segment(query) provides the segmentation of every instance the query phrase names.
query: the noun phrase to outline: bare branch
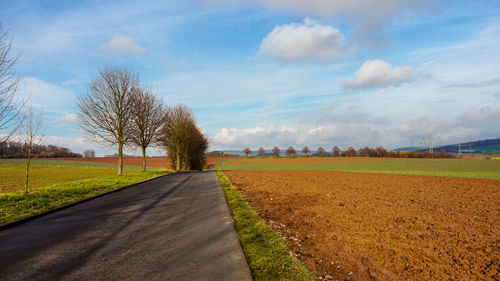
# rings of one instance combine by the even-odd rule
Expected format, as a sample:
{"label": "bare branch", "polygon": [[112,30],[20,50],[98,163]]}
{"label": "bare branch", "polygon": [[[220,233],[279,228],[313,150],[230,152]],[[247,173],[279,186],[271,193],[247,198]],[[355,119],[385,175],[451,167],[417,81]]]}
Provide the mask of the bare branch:
{"label": "bare branch", "polygon": [[0,33],[0,131],[6,131],[5,136],[0,138],[0,142],[5,142],[19,127],[18,117],[25,102],[17,96],[17,91],[20,78],[16,73],[14,68],[20,56],[19,54],[15,55],[12,54],[12,38],[9,38],[8,31],[3,32],[5,33]]}
{"label": "bare branch", "polygon": [[178,105],[168,109],[165,118],[161,140],[172,162],[172,167],[177,170],[197,170],[202,169],[205,163],[205,153],[208,146],[208,140],[196,125],[194,118],[190,109],[183,105]]}
{"label": "bare branch", "polygon": [[44,129],[42,115],[43,117],[43,110],[41,109],[39,113],[35,113],[32,106],[28,108],[24,112],[18,116],[19,128],[19,138],[24,146],[26,158],[26,171],[25,192],[29,191],[28,190],[29,182],[29,170],[31,161],[32,153],[34,147],[40,145],[43,140],[43,133]]}
{"label": "bare branch", "polygon": [[145,87],[134,89],[133,93],[133,132],[130,139],[130,146],[141,148],[143,159],[143,171],[146,171],[146,149],[151,145],[156,145],[161,134],[161,130],[164,120],[165,120],[166,110],[161,100],[157,98],[152,89],[149,87],[143,86]]}

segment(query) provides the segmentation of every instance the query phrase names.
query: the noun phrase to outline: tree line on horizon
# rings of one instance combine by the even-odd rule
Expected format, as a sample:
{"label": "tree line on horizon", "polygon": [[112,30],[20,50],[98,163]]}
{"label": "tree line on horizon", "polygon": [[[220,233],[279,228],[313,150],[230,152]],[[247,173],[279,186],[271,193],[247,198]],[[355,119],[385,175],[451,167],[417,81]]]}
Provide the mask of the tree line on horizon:
{"label": "tree line on horizon", "polygon": [[[352,146],[345,150],[341,150],[338,146],[334,146],[328,153],[323,147],[319,147],[314,154],[311,154],[312,151],[306,146],[301,149],[302,156],[318,156],[322,157],[326,156],[335,157],[364,157],[409,158],[456,158],[456,156],[445,151],[444,149],[437,153],[408,151],[395,151],[387,150],[383,147],[371,148],[366,146],[357,150]],[[294,147],[290,145],[285,152],[285,156],[290,157],[296,157],[298,154]],[[266,154],[266,150],[261,146],[257,151],[257,156],[271,156]],[[273,156],[280,156],[281,151],[276,145],[271,151]],[[252,154],[252,150],[247,147],[242,151],[248,157]]]}
{"label": "tree line on horizon", "polygon": [[[82,154],[72,152],[71,149],[65,147],[53,145],[34,144],[32,148],[32,158],[60,158],[65,157],[78,158],[82,157]],[[17,141],[5,141],[0,143],[0,158],[25,158],[27,153],[24,143]]]}

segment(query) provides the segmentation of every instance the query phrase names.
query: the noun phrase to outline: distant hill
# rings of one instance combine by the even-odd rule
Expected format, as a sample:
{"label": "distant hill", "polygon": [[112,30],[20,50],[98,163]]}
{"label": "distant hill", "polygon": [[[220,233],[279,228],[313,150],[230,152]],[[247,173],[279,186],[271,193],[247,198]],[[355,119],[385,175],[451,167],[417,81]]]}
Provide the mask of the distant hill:
{"label": "distant hill", "polygon": [[[489,139],[469,142],[465,142],[460,144],[462,153],[490,154],[500,154],[500,138],[496,138],[494,139]],[[433,148],[435,152],[440,152],[443,148],[446,152],[453,153],[458,153],[459,144],[454,144],[450,145],[446,145]],[[414,151],[421,152],[428,151],[428,147],[405,147],[401,148],[395,149],[395,151]]]}

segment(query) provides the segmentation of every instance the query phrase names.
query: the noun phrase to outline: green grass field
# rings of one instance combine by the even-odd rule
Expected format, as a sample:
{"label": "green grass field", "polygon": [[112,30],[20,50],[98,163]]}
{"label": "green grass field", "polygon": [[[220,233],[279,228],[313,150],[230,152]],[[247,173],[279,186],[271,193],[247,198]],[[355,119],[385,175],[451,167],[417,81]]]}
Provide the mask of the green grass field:
{"label": "green grass field", "polygon": [[479,159],[414,159],[374,161],[341,162],[321,163],[280,163],[280,158],[268,158],[264,160],[258,158],[252,159],[245,158],[244,164],[238,164],[238,159],[227,161],[215,168],[219,170],[326,170],[355,172],[378,173],[403,174],[458,177],[492,179],[500,180],[500,161]]}
{"label": "green grass field", "polygon": [[[70,161],[54,160],[49,160],[33,159],[30,168],[29,188],[37,188],[54,184],[66,183],[86,179],[97,178],[116,175],[117,171],[117,165],[111,164]],[[0,193],[11,192],[24,188],[26,168],[24,159],[0,159]],[[128,174],[140,172],[141,166],[124,166],[124,173]],[[148,170],[159,170],[159,167],[148,167]]]}
{"label": "green grass field", "polygon": [[[117,164],[113,164],[92,162],[91,162],[60,160],[31,159],[31,165],[40,166],[56,166],[73,167],[94,168],[98,168],[117,169]],[[25,165],[25,159],[0,159],[0,165]],[[140,170],[141,166],[128,165],[124,165],[124,170]],[[148,165],[148,170],[160,170],[160,167],[149,167]]]}

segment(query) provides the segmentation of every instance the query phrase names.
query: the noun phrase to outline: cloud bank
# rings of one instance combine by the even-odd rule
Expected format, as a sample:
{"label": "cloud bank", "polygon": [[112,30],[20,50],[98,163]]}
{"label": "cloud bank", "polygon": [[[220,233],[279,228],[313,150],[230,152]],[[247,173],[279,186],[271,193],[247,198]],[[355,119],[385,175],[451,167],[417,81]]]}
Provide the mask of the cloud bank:
{"label": "cloud bank", "polygon": [[268,150],[274,146],[283,147],[293,146],[297,149],[307,145],[312,149],[321,146],[329,149],[335,145],[345,149],[350,146],[358,148],[364,146],[377,146],[382,145],[388,148],[407,146],[414,140],[416,145],[424,137],[433,135],[438,145],[443,145],[457,142],[499,137],[500,133],[500,127],[496,124],[500,117],[500,109],[491,107],[481,107],[481,108],[466,110],[450,120],[433,117],[418,118],[396,124],[388,121],[379,120],[371,121],[374,117],[367,115],[353,116],[353,122],[345,122],[346,116],[338,116],[334,118],[329,118],[327,122],[319,123],[310,127],[293,127],[272,125],[266,128],[258,127],[244,129],[224,128],[215,134],[211,139],[214,148],[222,147],[239,149],[245,147],[256,148],[262,146]]}
{"label": "cloud bank", "polygon": [[260,46],[259,54],[265,54],[282,61],[289,62],[311,59],[320,61],[327,60],[343,55],[344,51],[344,35],[337,29],[333,27],[316,23],[307,17],[302,23],[292,23],[275,27],[263,40]]}

